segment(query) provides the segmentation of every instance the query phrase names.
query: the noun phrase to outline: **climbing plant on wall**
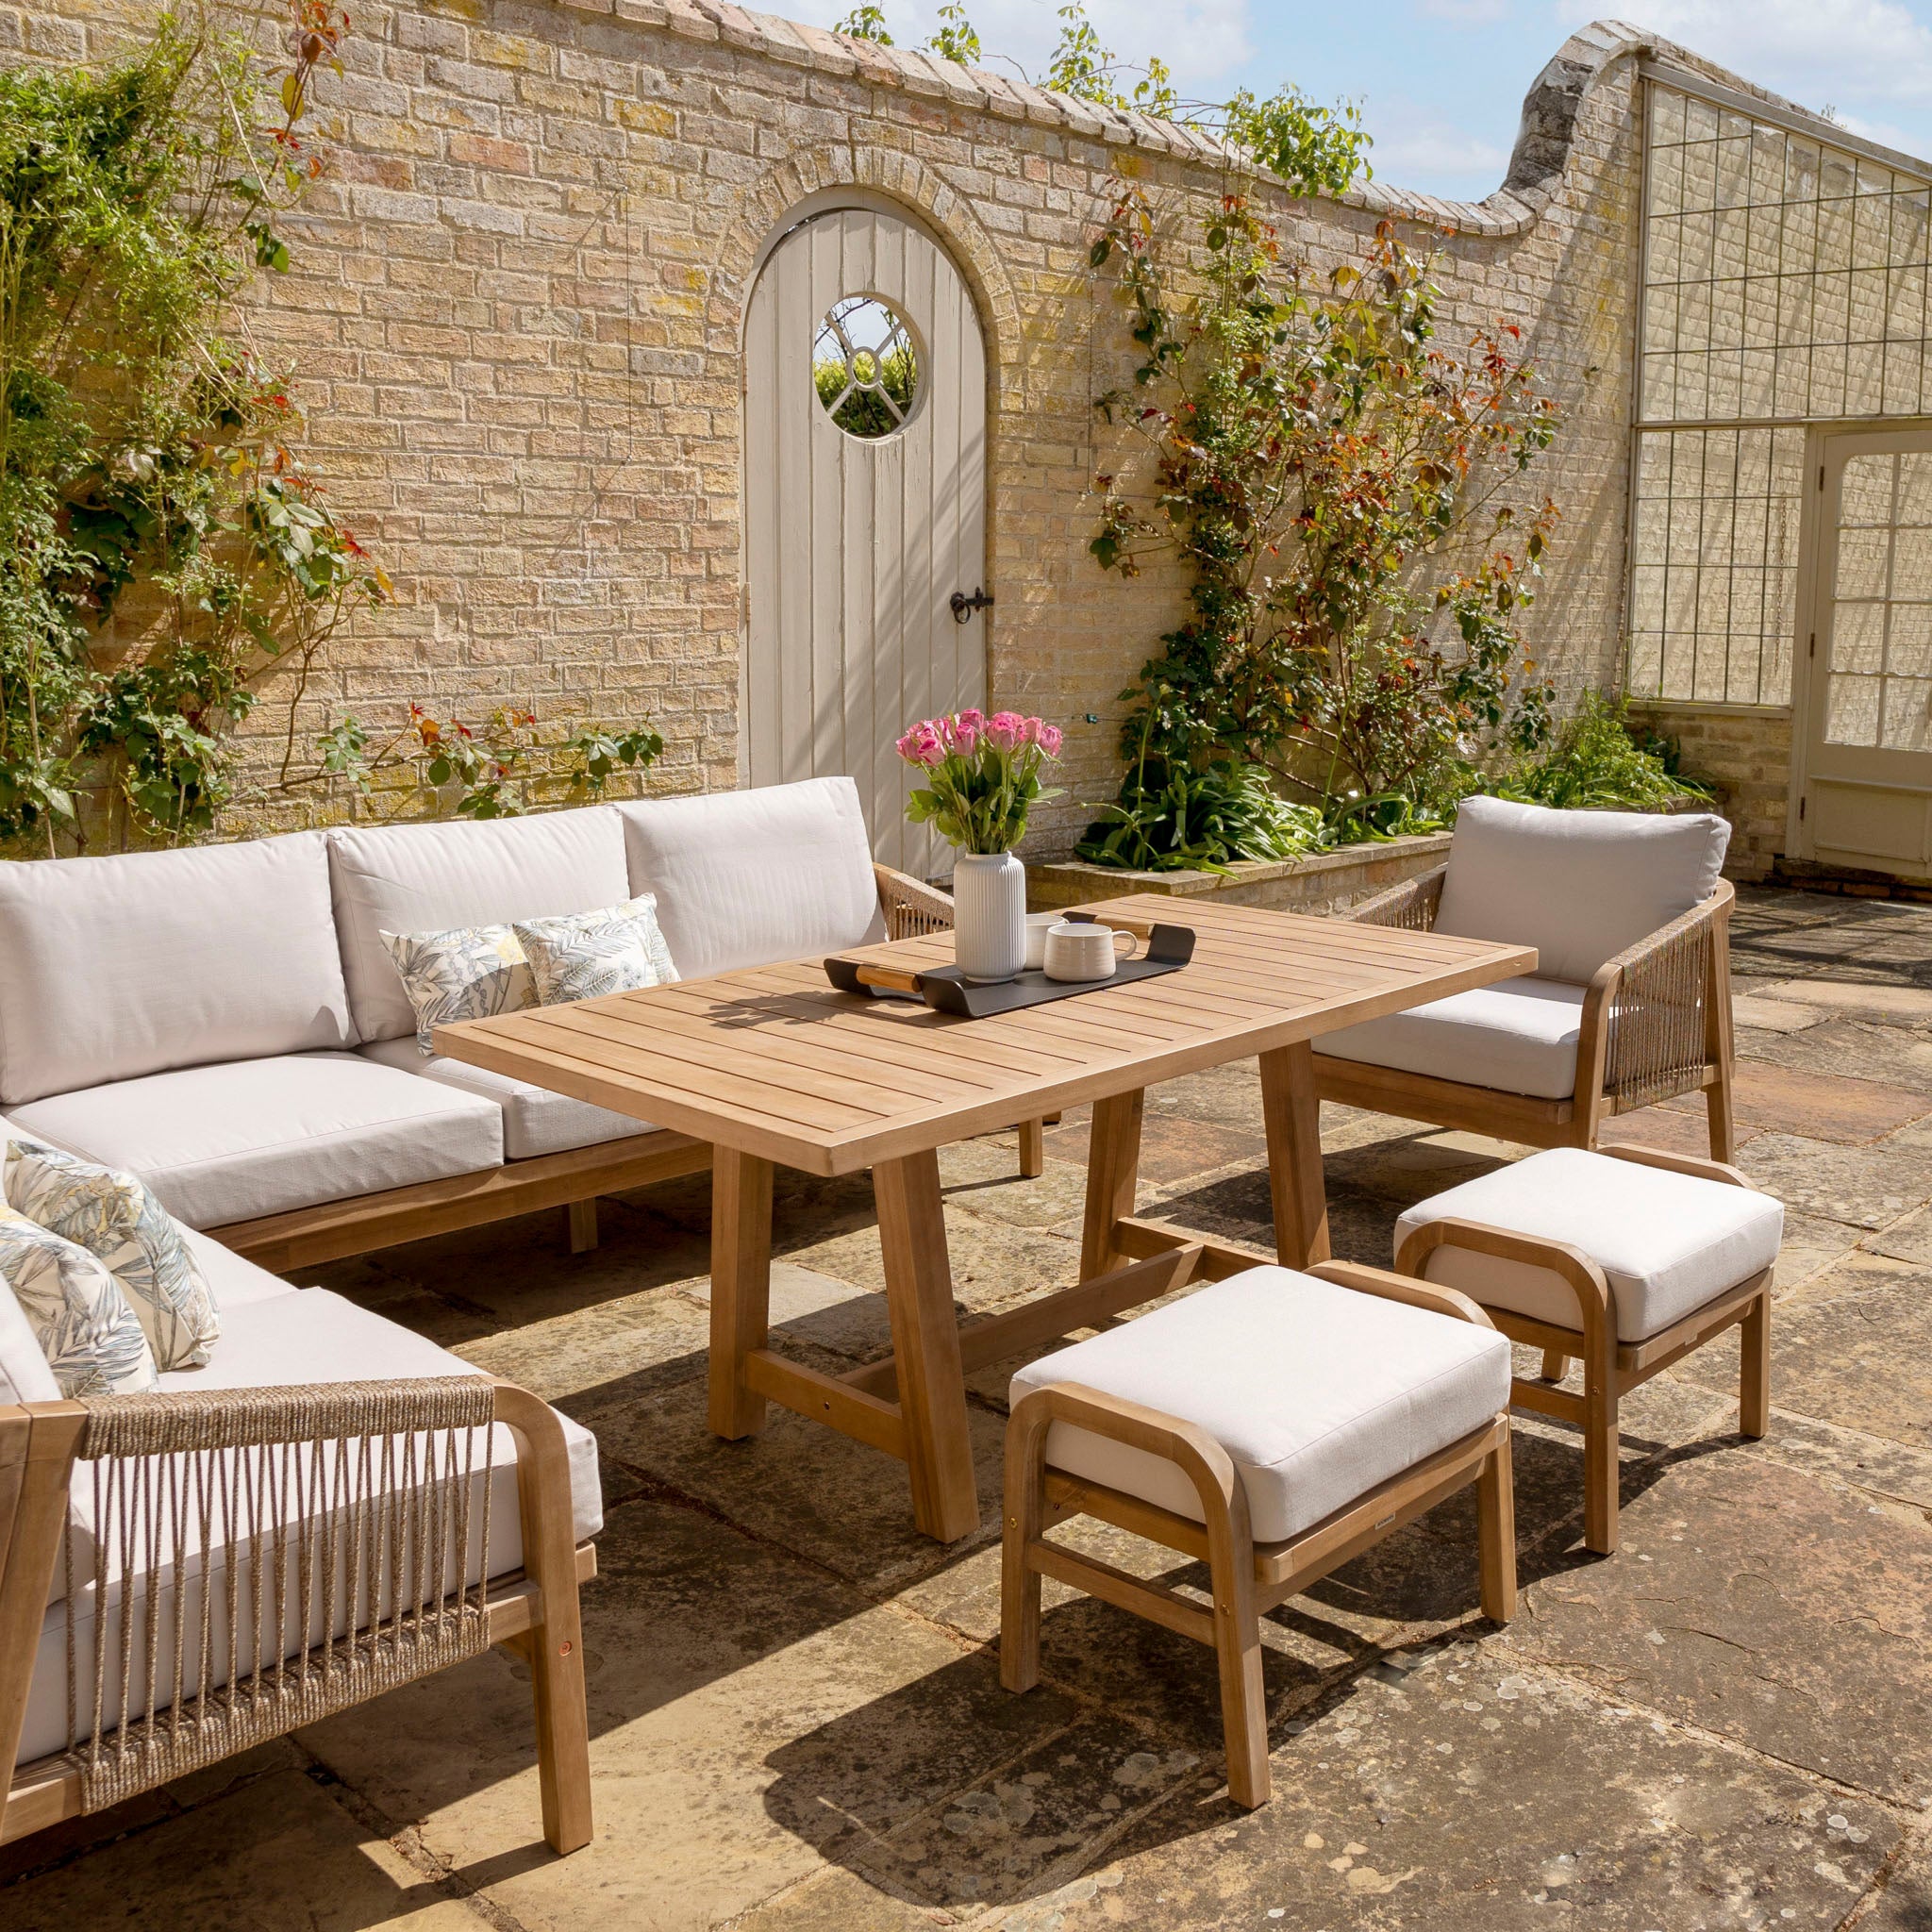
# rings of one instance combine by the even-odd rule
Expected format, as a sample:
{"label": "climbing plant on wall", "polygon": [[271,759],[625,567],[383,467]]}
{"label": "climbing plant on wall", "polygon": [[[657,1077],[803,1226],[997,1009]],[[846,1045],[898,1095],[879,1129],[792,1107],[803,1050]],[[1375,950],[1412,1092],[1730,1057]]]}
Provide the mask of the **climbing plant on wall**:
{"label": "climbing plant on wall", "polygon": [[336,67],[346,18],[321,0],[293,0],[284,61],[271,74],[246,43],[163,13],[142,53],[105,71],[16,69],[0,75],[0,838],[51,853],[83,833],[76,786],[95,778],[106,788],[115,837],[177,840],[208,831],[232,790],[231,733],[276,665],[307,665],[355,608],[385,598],[389,581],[330,508],[320,483],[291,447],[299,425],[284,374],[263,365],[238,301],[256,276],[286,273],[291,259],[283,224],[321,168],[302,132],[316,72]]}
{"label": "climbing plant on wall", "polygon": [[1527,493],[1522,478],[1554,438],[1556,414],[1508,323],[1475,331],[1459,348],[1441,340],[1430,265],[1383,223],[1360,259],[1323,275],[1285,256],[1273,230],[1245,197],[1231,193],[1204,224],[1186,292],[1142,190],[1127,186],[1092,250],[1095,272],[1116,275],[1139,358],[1131,387],[1101,398],[1100,409],[1147,441],[1153,490],[1102,475],[1103,515],[1091,550],[1103,569],[1133,576],[1152,553],[1177,558],[1189,579],[1190,613],[1128,692],[1122,745],[1130,764],[1122,808],[1166,791],[1174,775],[1232,762],[1264,768],[1285,792],[1317,806],[1334,837],[1407,829],[1446,797],[1471,788],[1484,746],[1523,751],[1547,735],[1550,695],[1521,654],[1517,624],[1531,599],[1557,508]]}

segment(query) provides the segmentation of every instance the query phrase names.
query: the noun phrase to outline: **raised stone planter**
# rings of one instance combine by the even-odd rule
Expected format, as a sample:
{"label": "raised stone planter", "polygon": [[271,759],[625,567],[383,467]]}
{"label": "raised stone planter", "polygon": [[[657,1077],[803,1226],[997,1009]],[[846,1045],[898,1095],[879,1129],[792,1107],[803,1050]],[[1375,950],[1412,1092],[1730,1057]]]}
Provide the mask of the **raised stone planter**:
{"label": "raised stone planter", "polygon": [[1075,860],[1028,865],[1028,909],[1045,911],[1142,891],[1186,898],[1210,897],[1222,902],[1319,914],[1335,911],[1432,868],[1445,859],[1452,836],[1447,832],[1343,847],[1286,861],[1242,861],[1226,871],[1140,872],[1099,867]]}

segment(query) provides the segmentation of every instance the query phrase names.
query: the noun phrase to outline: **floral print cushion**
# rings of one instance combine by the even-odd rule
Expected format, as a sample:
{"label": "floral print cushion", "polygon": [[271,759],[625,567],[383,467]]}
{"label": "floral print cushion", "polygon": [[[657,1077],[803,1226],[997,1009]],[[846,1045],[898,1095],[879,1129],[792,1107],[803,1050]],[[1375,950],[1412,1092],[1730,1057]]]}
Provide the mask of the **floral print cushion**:
{"label": "floral print cushion", "polygon": [[143,1329],[112,1273],[88,1249],[43,1227],[10,1207],[0,1206],[0,1271],[33,1330],[63,1397],[74,1398],[154,1391],[158,1386],[155,1359]]}
{"label": "floral print cushion", "polygon": [[393,961],[417,1019],[417,1042],[425,1057],[432,1054],[434,1026],[525,1008],[538,1003],[530,970],[514,930],[507,924],[412,935],[379,933]]}
{"label": "floral print cushion", "polygon": [[674,982],[679,977],[656,919],[656,894],[645,895],[596,911],[516,923],[512,929],[529,963],[539,1004],[548,1007]]}
{"label": "floral print cushion", "polygon": [[173,1219],[135,1175],[90,1162],[39,1141],[16,1139],[7,1144],[0,1191],[9,1207],[52,1233],[87,1250],[108,1269],[138,1321],[158,1368],[165,1371],[205,1366],[221,1329],[215,1298]]}

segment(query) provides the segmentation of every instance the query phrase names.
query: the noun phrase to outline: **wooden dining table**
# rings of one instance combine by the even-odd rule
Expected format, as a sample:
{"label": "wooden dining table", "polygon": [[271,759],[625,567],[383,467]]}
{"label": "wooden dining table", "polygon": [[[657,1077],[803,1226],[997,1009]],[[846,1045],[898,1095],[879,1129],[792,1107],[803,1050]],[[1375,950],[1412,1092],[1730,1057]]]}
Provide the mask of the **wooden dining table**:
{"label": "wooden dining table", "polygon": [[[1144,941],[1155,923],[1186,924],[1197,935],[1191,959],[1180,970],[989,1018],[950,1017],[909,1001],[835,991],[818,958],[437,1027],[436,1051],[710,1142],[714,1152],[709,1426],[728,1440],[757,1435],[772,1401],[906,1460],[919,1528],[950,1542],[979,1524],[964,1376],[1160,1296],[1190,1272],[1218,1275],[1271,1258],[1300,1266],[1329,1256],[1311,1041],[1322,1034],[1537,969],[1531,947],[1143,893],[1081,909]],[[940,1147],[1085,1104],[1092,1106],[1079,1283],[961,1326],[956,1316],[938,1158]],[[841,1376],[823,1374],[767,1346],[774,1166],[827,1176],[872,1170],[883,1256],[892,1354]],[[1276,1254],[1274,1257],[1135,1213],[1144,1089],[1158,1082],[1247,1058],[1258,1059]],[[942,932],[844,955],[886,976],[952,964],[952,936]]]}

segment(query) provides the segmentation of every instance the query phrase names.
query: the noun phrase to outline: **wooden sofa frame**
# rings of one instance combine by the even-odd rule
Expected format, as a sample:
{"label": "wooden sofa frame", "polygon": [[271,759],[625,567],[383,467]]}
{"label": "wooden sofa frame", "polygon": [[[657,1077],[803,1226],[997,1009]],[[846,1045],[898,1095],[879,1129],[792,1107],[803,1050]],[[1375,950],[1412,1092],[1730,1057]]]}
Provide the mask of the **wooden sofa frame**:
{"label": "wooden sofa frame", "polygon": [[[1491,1324],[1513,1341],[1543,1350],[1541,1378],[1512,1377],[1512,1400],[1523,1407],[1577,1424],[1583,1432],[1586,1547],[1595,1554],[1613,1555],[1619,1543],[1619,1404],[1623,1396],[1735,1324],[1740,1328],[1740,1433],[1754,1441],[1766,1434],[1770,1404],[1771,1305],[1775,1264],[1759,1271],[1651,1337],[1636,1342],[1619,1341],[1614,1296],[1598,1263],[1571,1244],[1526,1236],[1451,1217],[1424,1224],[1407,1234],[1395,1256],[1398,1271],[1420,1275],[1437,1247],[1451,1246],[1547,1268],[1563,1276],[1577,1297],[1579,1319],[1574,1327],[1547,1323],[1507,1308],[1483,1305]],[[1607,1157],[1749,1189],[1751,1183],[1734,1166],[1636,1146],[1598,1149]],[[1582,1396],[1559,1387],[1574,1357],[1584,1365]]]}
{"label": "wooden sofa frame", "polygon": [[[568,1208],[571,1251],[582,1253],[597,1245],[596,1198],[709,1171],[712,1153],[709,1143],[666,1130],[519,1160],[470,1174],[347,1198],[208,1229],[211,1238],[275,1274],[557,1207]],[[878,898],[890,940],[952,929],[954,903],[946,893],[882,865],[874,866]],[[1043,1171],[1043,1123],[1037,1120],[1020,1124],[1020,1174],[1032,1178]]]}
{"label": "wooden sofa frame", "polygon": [[[543,1836],[559,1855],[578,1849],[591,1838],[591,1783],[578,1585],[596,1574],[594,1546],[574,1542],[568,1447],[558,1416],[535,1395],[498,1377],[456,1376],[413,1382],[376,1382],[131,1396],[0,1407],[0,1843],[107,1807],[496,1644],[514,1652],[529,1669],[533,1688]],[[520,1572],[464,1588],[459,1574],[413,1626],[400,1611],[370,1629],[242,1672],[209,1696],[154,1701],[162,1619],[129,1615],[152,1641],[146,1662],[143,1716],[130,1724],[81,1726],[73,1751],[20,1767],[16,1761],[50,1587],[65,1544],[70,1473],[78,1458],[126,1471],[135,1461],[193,1463],[195,1451],[265,1452],[265,1445],[308,1441],[325,1455],[402,1419],[405,1429],[444,1426],[458,1413],[468,1429],[491,1417],[513,1431],[524,1564]],[[333,1575],[340,1557],[351,1601],[359,1583],[379,1603],[386,1576],[401,1599],[392,1537],[380,1533],[352,1543],[340,1534],[308,1549]],[[468,1487],[471,1470],[429,1483],[410,1459],[388,1493],[420,1509],[441,1543],[446,1517],[433,1513],[456,1479]],[[142,1642],[132,1640],[135,1676],[121,1681],[140,1693]]]}
{"label": "wooden sofa frame", "polygon": [[[1016,1692],[1039,1683],[1041,1579],[1048,1575],[1212,1647],[1217,1657],[1230,1797],[1249,1809],[1267,1803],[1272,1790],[1258,1618],[1474,1480],[1477,1485],[1481,1607],[1498,1624],[1515,1614],[1516,1576],[1509,1419],[1507,1411],[1286,1541],[1256,1545],[1245,1491],[1227,1451],[1203,1428],[1089,1387],[1068,1383],[1035,1389],[1012,1408],[1006,1438],[1001,1657],[1002,1683]],[[1046,1467],[1047,1432],[1055,1421],[1066,1422],[1174,1463],[1195,1489],[1204,1521],[1200,1523],[1107,1486]],[[1047,1529],[1076,1514],[1094,1517],[1208,1564],[1211,1607],[1048,1539]],[[1325,1281],[1487,1326],[1495,1325],[1473,1301],[1455,1291],[1357,1264],[1324,1260],[1305,1271]],[[1209,1256],[1207,1272],[1221,1274],[1225,1256]]]}
{"label": "wooden sofa frame", "polygon": [[[1734,1052],[1727,928],[1736,892],[1727,880],[1682,916],[1607,960],[1585,991],[1574,1096],[1553,1101],[1322,1054],[1318,1041],[1313,1062],[1321,1099],[1536,1146],[1595,1148],[1604,1119],[1687,1092],[1705,1093],[1710,1158],[1729,1162],[1735,1151],[1732,1103]],[[1421,930],[1432,929],[1447,870],[1446,864],[1363,901],[1347,915],[1354,921]]]}

